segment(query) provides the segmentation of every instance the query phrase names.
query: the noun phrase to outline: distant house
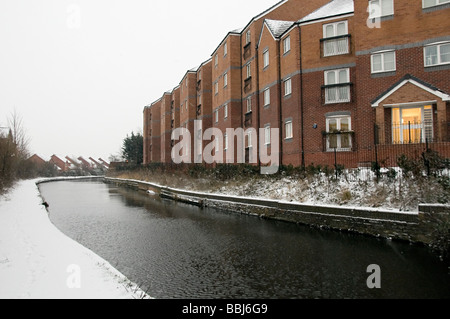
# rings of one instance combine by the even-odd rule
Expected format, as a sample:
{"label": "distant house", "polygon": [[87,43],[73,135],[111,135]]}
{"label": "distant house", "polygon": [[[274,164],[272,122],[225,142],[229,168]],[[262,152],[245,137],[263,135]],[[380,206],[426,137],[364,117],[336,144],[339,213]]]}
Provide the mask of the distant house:
{"label": "distant house", "polygon": [[55,165],[60,171],[65,172],[68,170],[68,166],[66,162],[61,159],[57,156],[56,155],[52,155],[50,160],[49,162]]}
{"label": "distant house", "polygon": [[38,166],[42,166],[46,165],[47,162],[39,156],[36,154],[35,154],[29,158],[28,161],[33,163]]}

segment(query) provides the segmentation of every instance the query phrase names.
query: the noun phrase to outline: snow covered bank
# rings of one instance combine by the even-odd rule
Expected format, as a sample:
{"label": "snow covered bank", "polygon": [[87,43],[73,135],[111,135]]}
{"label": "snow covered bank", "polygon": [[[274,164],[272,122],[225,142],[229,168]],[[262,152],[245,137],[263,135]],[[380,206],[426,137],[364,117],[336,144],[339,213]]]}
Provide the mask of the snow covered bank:
{"label": "snow covered bank", "polygon": [[20,181],[9,194],[0,197],[0,299],[129,299],[150,298],[107,262],[91,251],[66,236],[52,224],[43,205],[35,180]]}

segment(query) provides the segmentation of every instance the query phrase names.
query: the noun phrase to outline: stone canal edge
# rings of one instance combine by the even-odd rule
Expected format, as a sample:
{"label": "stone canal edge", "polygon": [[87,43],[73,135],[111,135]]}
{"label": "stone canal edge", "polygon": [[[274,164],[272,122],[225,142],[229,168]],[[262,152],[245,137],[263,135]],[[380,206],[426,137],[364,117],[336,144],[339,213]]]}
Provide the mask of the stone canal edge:
{"label": "stone canal edge", "polygon": [[312,205],[275,200],[251,198],[198,192],[176,189],[144,181],[104,177],[104,182],[145,192],[153,192],[161,197],[202,207],[210,207],[231,212],[256,216],[261,218],[296,223],[324,229],[329,229],[349,232],[389,239],[407,241],[414,243],[428,245],[439,250],[439,243],[448,239],[450,224],[450,205],[434,204],[420,204],[418,212],[413,213],[356,207],[347,207],[320,205]]}

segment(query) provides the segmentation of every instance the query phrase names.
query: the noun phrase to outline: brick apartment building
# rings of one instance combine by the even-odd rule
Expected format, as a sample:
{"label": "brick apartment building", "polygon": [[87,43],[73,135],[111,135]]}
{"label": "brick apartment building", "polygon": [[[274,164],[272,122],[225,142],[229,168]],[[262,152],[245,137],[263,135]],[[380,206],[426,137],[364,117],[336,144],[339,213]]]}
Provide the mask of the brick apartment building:
{"label": "brick apartment building", "polygon": [[[413,151],[420,143],[449,142],[450,135],[450,0],[325,0],[321,1],[287,0],[280,2],[254,18],[243,29],[229,32],[209,59],[198,68],[188,71],[178,87],[144,109],[144,163],[157,162],[171,163],[170,150],[176,141],[171,141],[171,133],[175,127],[188,127],[194,144],[194,120],[203,119],[203,132],[210,127],[219,128],[223,133],[223,141],[216,141],[216,149],[224,149],[223,158],[216,158],[217,162],[226,162],[226,157],[233,152],[235,162],[238,144],[233,142],[235,137],[226,135],[227,128],[264,129],[259,147],[254,135],[246,133],[245,144],[246,161],[263,147],[271,151],[270,128],[279,128],[279,162],[286,165],[332,164],[337,155],[347,168],[366,165],[372,161],[376,144],[381,156],[390,149],[407,144]],[[443,152],[450,157],[450,143],[440,143]],[[202,154],[191,154],[191,162]],[[203,141],[203,148],[211,141]],[[177,93],[180,101],[176,102]]]}

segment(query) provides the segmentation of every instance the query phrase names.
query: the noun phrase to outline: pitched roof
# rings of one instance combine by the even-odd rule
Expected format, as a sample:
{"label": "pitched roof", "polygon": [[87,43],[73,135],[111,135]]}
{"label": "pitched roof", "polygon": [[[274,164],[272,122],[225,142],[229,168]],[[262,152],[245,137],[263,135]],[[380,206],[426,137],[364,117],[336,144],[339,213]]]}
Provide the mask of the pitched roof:
{"label": "pitched roof", "polygon": [[376,107],[384,100],[406,84],[410,83],[427,91],[439,97],[444,101],[450,101],[450,95],[441,90],[434,86],[420,79],[415,77],[410,74],[406,74],[405,76],[393,85],[387,90],[374,99],[371,103],[372,107]]}
{"label": "pitched roof", "polygon": [[354,13],[354,0],[332,0],[332,1],[311,13],[298,21],[300,23],[309,22],[326,18],[334,17],[340,15]]}
{"label": "pitched roof", "polygon": [[278,38],[292,26],[296,22],[290,21],[286,21],[274,20],[266,19],[265,22],[267,26],[275,38]]}

